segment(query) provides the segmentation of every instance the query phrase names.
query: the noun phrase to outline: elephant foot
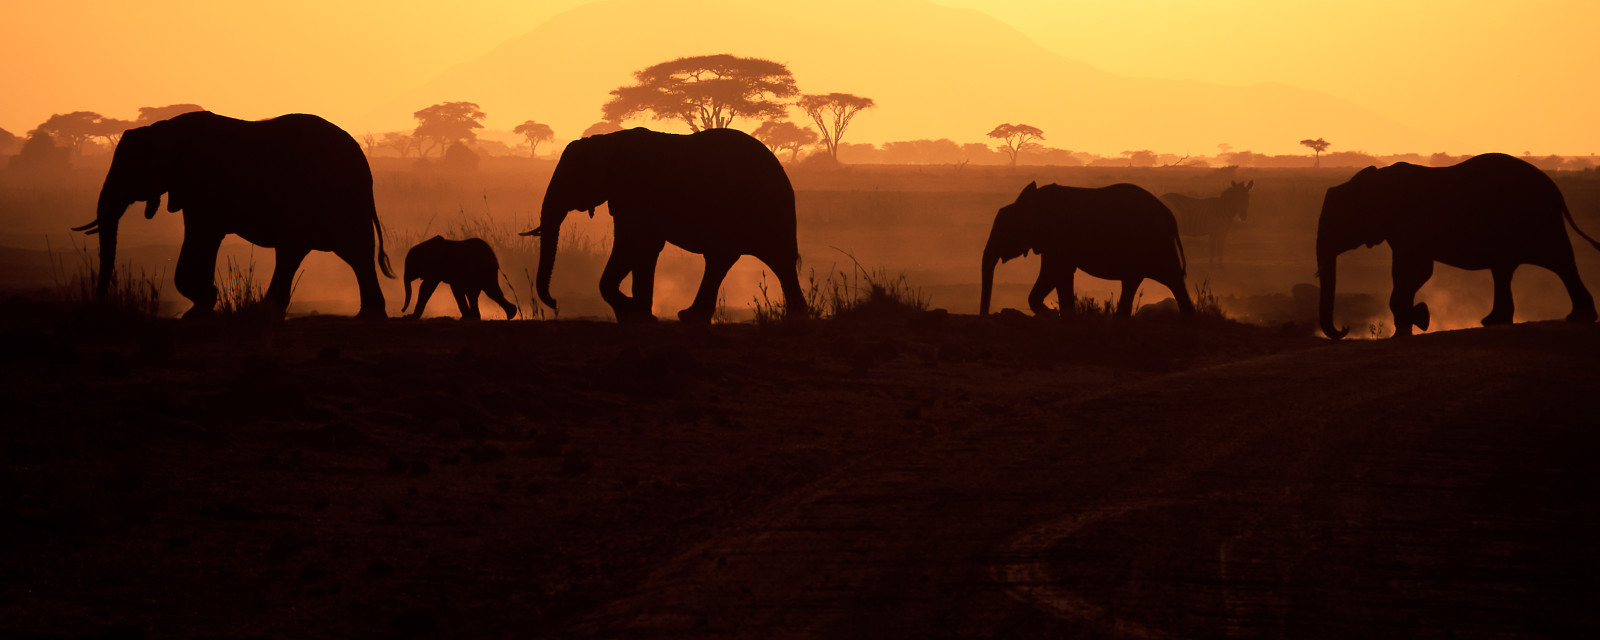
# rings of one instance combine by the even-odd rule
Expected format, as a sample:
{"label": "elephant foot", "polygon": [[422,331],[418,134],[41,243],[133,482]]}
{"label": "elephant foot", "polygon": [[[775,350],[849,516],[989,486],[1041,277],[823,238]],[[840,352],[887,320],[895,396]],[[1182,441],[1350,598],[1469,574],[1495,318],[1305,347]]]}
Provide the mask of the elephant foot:
{"label": "elephant foot", "polygon": [[1591,307],[1584,310],[1575,310],[1566,317],[1567,322],[1588,323],[1594,323],[1597,319],[1597,313],[1595,308]]}
{"label": "elephant foot", "polygon": [[371,322],[379,322],[387,319],[386,313],[381,309],[366,309],[361,311],[356,315],[356,319]]}
{"label": "elephant foot", "polygon": [[678,314],[679,321],[686,324],[709,324],[714,314],[712,311],[691,308],[682,310]]}
{"label": "elephant foot", "polygon": [[1412,322],[1420,331],[1425,331],[1429,328],[1431,317],[1429,309],[1426,303],[1419,303],[1414,306],[1412,313]]}

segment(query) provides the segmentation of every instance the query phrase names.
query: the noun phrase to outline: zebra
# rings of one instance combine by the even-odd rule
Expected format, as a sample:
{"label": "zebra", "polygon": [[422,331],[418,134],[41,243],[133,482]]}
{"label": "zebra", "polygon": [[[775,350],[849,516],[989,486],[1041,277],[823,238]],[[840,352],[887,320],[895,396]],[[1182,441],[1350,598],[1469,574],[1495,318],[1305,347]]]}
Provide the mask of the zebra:
{"label": "zebra", "polygon": [[1207,198],[1196,198],[1177,193],[1166,193],[1159,198],[1172,210],[1177,219],[1181,236],[1210,236],[1210,265],[1221,265],[1221,256],[1228,232],[1235,220],[1246,221],[1249,202],[1249,193],[1255,182],[1251,180],[1247,182],[1233,182],[1219,197]]}

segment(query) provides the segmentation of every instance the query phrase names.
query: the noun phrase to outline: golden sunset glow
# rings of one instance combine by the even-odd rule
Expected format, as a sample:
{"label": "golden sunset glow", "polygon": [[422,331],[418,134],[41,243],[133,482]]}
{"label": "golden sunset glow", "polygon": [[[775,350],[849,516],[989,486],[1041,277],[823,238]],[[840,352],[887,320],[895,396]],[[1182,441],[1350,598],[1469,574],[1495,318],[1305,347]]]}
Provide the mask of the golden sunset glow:
{"label": "golden sunset glow", "polygon": [[[410,112],[442,100],[476,100],[488,114],[487,128],[504,131],[529,118],[552,124],[558,140],[570,139],[598,118],[599,105],[638,68],[676,56],[726,52],[788,63],[803,92],[843,91],[874,98],[879,106],[853,124],[851,143],[948,138],[960,143],[986,142],[978,123],[1026,122],[1044,128],[1050,146],[1108,154],[1142,147],[1170,153],[1211,153],[1221,142],[1266,153],[1293,153],[1300,138],[1324,136],[1339,150],[1586,155],[1600,150],[1600,129],[1592,124],[1600,56],[1590,31],[1600,20],[1600,4],[1579,0],[1510,3],[1474,1],[1286,3],[1261,0],[1193,1],[894,0],[890,2],[698,3],[689,11],[670,3],[559,0],[546,2],[489,2],[450,6],[427,2],[340,3],[90,2],[13,3],[6,11],[9,35],[0,42],[6,99],[0,102],[0,127],[21,135],[54,113],[87,110],[129,119],[139,107],[191,101],[221,113],[256,119],[296,111],[322,114],[354,133],[410,129]],[[1191,97],[1187,103],[1163,98],[1164,87],[1136,79],[1172,80],[1244,89],[1222,100],[1248,102],[1279,84],[1303,92],[1283,104],[1319,104],[1241,119],[1272,133],[1260,136],[1227,118],[1242,107]],[[1152,108],[1095,108],[1113,85],[1126,99]],[[1094,82],[1063,72],[1073,61],[1092,67]],[[985,92],[981,100],[959,100],[964,86]],[[502,49],[525,57],[492,59]]]}

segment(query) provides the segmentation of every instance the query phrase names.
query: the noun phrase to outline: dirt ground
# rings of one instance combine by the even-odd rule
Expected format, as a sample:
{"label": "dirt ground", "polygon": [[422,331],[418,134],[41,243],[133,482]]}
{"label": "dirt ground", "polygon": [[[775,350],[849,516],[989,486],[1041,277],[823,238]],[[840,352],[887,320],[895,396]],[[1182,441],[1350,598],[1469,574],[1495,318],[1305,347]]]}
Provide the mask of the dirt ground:
{"label": "dirt ground", "polygon": [[0,629],[9,637],[66,638],[488,637],[1453,638],[1594,637],[1600,630],[1600,476],[1594,403],[1600,327],[1551,322],[1434,333],[1399,340],[1328,342],[1303,331],[1208,320],[1185,326],[1166,318],[1052,320],[932,313],[813,323],[804,331],[583,322],[358,321],[318,316],[266,327],[240,322],[109,322],[65,307],[16,299],[4,303],[0,358],[7,418],[0,439]]}

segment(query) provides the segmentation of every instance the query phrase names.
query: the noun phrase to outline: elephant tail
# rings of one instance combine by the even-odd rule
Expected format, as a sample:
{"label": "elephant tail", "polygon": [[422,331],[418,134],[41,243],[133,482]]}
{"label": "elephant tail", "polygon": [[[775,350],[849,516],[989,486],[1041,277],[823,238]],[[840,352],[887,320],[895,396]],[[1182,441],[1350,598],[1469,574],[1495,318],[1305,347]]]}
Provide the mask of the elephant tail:
{"label": "elephant tail", "polygon": [[1578,235],[1587,241],[1598,250],[1600,250],[1600,243],[1583,232],[1577,225],[1570,212],[1570,208],[1563,206],[1563,212],[1568,223]]}
{"label": "elephant tail", "polygon": [[374,208],[372,216],[372,221],[378,237],[378,260],[382,273],[387,277],[392,279],[396,277],[391,267],[390,261],[384,249],[384,230]]}

